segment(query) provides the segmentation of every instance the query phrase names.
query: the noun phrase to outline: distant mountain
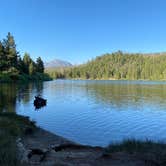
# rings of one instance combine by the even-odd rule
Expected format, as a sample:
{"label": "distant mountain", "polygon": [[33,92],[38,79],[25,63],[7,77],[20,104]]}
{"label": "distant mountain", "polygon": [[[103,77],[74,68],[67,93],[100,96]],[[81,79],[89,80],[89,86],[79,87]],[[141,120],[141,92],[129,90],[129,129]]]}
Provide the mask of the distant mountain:
{"label": "distant mountain", "polygon": [[45,68],[53,68],[66,67],[71,67],[72,65],[72,64],[66,61],[61,60],[57,59],[55,59],[49,62],[46,62],[45,64]]}

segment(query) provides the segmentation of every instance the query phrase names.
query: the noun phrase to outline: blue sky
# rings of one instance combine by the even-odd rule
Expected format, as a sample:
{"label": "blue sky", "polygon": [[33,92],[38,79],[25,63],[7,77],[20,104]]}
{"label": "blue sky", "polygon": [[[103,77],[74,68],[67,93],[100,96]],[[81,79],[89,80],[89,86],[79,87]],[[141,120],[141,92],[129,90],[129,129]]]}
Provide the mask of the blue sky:
{"label": "blue sky", "polygon": [[48,61],[56,58],[69,61],[75,64],[82,63],[104,53],[120,50],[127,52],[161,52],[166,51],[166,0],[1,0],[0,5],[0,39],[4,38],[9,31],[14,35],[17,45],[17,47],[21,54],[28,52],[34,58],[41,56],[44,61]]}

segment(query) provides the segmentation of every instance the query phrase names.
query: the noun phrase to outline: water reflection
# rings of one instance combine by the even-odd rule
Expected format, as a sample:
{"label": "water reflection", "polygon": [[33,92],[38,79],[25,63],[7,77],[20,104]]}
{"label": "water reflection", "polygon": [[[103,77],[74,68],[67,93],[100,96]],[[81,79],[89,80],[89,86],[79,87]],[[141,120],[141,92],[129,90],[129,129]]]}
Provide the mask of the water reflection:
{"label": "water reflection", "polygon": [[21,102],[25,104],[29,102],[34,96],[35,94],[38,95],[42,96],[43,92],[43,83],[39,82],[39,83],[20,84],[0,84],[0,112],[16,112],[16,105],[17,101],[19,103]]}
{"label": "water reflection", "polygon": [[18,87],[14,84],[11,84],[10,86],[7,84],[1,84],[0,87],[0,112],[15,112],[16,103],[17,95],[17,88],[15,87]]}
{"label": "water reflection", "polygon": [[121,108],[122,106],[125,109],[126,106],[140,106],[146,104],[151,105],[166,106],[165,102],[166,98],[166,84],[162,82],[149,82],[129,81],[131,82],[123,81],[68,81],[60,80],[62,81],[57,81],[42,83],[43,82],[24,84],[0,84],[0,111],[3,112],[3,111],[14,112],[16,111],[16,103],[22,102],[24,105],[27,104],[34,99],[35,96],[43,96],[43,91],[44,89],[44,94],[47,99],[47,96],[51,103],[57,101],[62,102],[62,103],[66,101],[77,102],[86,98],[93,103],[98,103],[104,107],[108,107],[112,106]]}
{"label": "water reflection", "polygon": [[106,82],[102,84],[98,83],[91,84],[87,84],[86,89],[87,87],[87,94],[92,97],[98,102],[105,104],[109,105],[108,106],[112,105],[116,105],[118,107],[124,107],[127,105],[138,105],[138,106],[142,104],[153,104],[151,105],[158,104],[159,106],[164,105],[165,105],[166,95],[166,85],[164,84],[147,84],[149,85],[143,84],[133,84],[129,83],[125,84],[118,84],[120,83],[114,84],[108,84],[108,82]]}
{"label": "water reflection", "polygon": [[[159,139],[166,140],[166,134],[162,134],[166,131],[165,121],[166,117],[166,82],[136,81],[93,81],[59,80],[34,84],[33,83],[27,84],[0,84],[0,112],[5,111],[16,112],[20,114],[30,116],[33,120],[37,121],[37,124],[50,131],[80,143],[94,145],[104,146],[111,141],[117,141],[132,137],[139,138],[147,138],[157,140]],[[46,107],[41,108],[42,111],[36,111],[33,105],[34,97],[39,95],[48,100],[48,102]]]}

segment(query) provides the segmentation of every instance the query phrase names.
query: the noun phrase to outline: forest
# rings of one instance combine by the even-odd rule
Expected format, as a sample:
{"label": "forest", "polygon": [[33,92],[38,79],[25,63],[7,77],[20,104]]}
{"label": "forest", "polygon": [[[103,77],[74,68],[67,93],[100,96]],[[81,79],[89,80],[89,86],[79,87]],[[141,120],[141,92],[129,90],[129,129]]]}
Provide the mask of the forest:
{"label": "forest", "polygon": [[42,57],[38,57],[35,63],[27,52],[26,54],[25,52],[22,59],[20,53],[17,51],[16,46],[15,40],[11,33],[9,32],[6,37],[5,39],[0,40],[0,82],[7,82],[16,81],[21,80],[19,81],[38,80],[45,80],[49,79],[49,76],[46,74],[44,74],[44,64],[41,58]]}
{"label": "forest", "polygon": [[68,68],[64,68],[54,69],[47,70],[47,72],[51,77],[56,78],[80,79],[114,79],[135,80],[165,80],[166,78],[166,53],[149,54],[131,53],[123,53],[122,51],[118,51],[110,54],[109,53],[99,56],[84,64]]}

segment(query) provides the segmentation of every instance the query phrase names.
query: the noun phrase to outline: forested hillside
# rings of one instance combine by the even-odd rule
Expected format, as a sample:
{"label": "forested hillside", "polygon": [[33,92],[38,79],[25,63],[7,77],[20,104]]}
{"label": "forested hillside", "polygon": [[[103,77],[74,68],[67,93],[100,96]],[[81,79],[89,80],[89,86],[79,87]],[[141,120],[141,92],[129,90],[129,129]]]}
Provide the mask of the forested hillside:
{"label": "forested hillside", "polygon": [[124,53],[120,51],[110,54],[105,54],[101,56],[97,57],[93,60],[90,61],[85,64],[77,66],[70,68],[48,71],[48,72],[52,77],[57,78],[66,78],[87,79],[122,79],[135,80],[140,79],[157,80],[161,80],[166,79],[166,54],[162,53],[163,54],[134,54]]}
{"label": "forested hillside", "polygon": [[25,53],[22,58],[18,51],[17,51],[15,42],[14,37],[10,34],[12,33],[8,33],[6,38],[1,40],[0,43],[0,82],[12,81],[23,80],[21,81],[34,80],[42,80],[49,79],[49,77],[45,74],[44,73],[44,65],[42,60],[39,56],[36,61],[36,62],[33,61],[28,53]]}

